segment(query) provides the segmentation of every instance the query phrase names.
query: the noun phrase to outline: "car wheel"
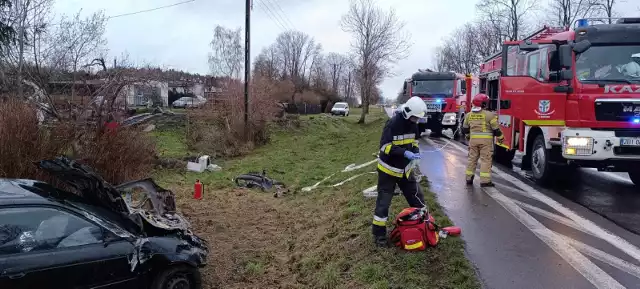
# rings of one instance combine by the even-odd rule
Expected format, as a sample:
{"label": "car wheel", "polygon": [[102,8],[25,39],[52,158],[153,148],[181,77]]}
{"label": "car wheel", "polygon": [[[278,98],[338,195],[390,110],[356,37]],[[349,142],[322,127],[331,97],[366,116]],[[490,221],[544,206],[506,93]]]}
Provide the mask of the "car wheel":
{"label": "car wheel", "polygon": [[200,272],[195,268],[184,265],[180,265],[178,266],[172,266],[165,269],[158,274],[156,276],[152,283],[151,289],[201,289],[202,283]]}

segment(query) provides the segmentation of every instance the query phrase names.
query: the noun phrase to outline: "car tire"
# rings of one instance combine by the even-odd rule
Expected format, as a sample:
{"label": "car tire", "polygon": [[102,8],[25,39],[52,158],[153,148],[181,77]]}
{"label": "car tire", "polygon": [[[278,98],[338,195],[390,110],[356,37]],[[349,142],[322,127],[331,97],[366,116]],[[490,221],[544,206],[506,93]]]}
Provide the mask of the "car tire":
{"label": "car tire", "polygon": [[202,289],[202,281],[200,272],[196,268],[185,265],[178,265],[176,266],[171,266],[166,268],[156,275],[151,285],[150,289],[176,289],[180,288],[197,289]]}
{"label": "car tire", "polygon": [[345,113],[345,117],[348,117],[349,113],[347,113],[349,112]]}
{"label": "car tire", "polygon": [[638,187],[640,187],[640,169],[635,168],[628,171],[628,173],[629,177],[634,184]]}

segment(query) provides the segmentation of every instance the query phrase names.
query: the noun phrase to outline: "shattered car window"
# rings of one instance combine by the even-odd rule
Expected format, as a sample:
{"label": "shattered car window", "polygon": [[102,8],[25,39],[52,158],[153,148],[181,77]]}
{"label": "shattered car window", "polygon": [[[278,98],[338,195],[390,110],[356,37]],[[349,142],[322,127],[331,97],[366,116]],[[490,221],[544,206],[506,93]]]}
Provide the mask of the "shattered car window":
{"label": "shattered car window", "polygon": [[9,208],[0,210],[0,255],[4,255],[47,250],[99,243],[102,241],[102,230],[95,225],[78,217],[62,211],[48,208]]}

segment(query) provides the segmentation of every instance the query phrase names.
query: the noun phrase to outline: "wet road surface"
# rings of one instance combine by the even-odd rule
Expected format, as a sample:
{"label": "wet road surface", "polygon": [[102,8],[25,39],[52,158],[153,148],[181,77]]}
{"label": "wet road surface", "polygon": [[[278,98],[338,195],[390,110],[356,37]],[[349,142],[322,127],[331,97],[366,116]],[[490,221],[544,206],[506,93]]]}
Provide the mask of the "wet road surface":
{"label": "wet road surface", "polygon": [[544,189],[527,180],[523,172],[502,166],[494,167],[493,180],[497,187],[480,189],[477,174],[475,186],[467,187],[464,181],[467,151],[463,144],[443,139],[427,139],[421,143],[422,161],[421,170],[429,179],[432,187],[445,211],[455,224],[462,228],[468,257],[476,267],[480,278],[486,288],[640,288],[640,237],[630,231],[640,229],[637,215],[639,198],[625,176],[584,170],[580,173],[584,184],[572,187]]}

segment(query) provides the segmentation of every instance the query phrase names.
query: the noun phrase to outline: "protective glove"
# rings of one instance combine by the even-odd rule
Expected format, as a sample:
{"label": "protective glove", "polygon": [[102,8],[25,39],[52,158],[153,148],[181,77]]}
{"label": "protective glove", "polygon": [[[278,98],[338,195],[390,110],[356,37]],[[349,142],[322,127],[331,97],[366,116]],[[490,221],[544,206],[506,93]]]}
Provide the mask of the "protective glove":
{"label": "protective glove", "polygon": [[427,118],[419,118],[418,121],[418,123],[425,124],[423,123],[427,123]]}
{"label": "protective glove", "polygon": [[471,135],[467,134],[464,136],[466,141],[469,142],[470,140],[470,136]]}
{"label": "protective glove", "polygon": [[498,144],[502,144],[504,140],[504,136],[500,136],[502,137],[498,137],[497,136],[496,141]]}
{"label": "protective glove", "polygon": [[420,154],[418,153],[414,153],[408,150],[404,152],[405,159],[406,158],[410,160],[416,160],[421,158]]}

